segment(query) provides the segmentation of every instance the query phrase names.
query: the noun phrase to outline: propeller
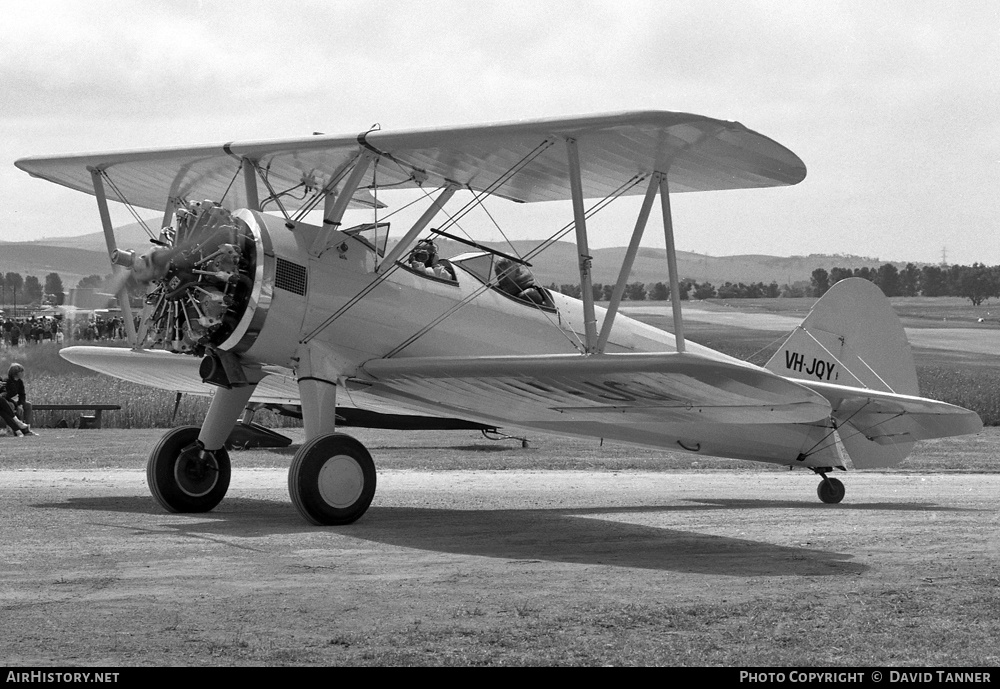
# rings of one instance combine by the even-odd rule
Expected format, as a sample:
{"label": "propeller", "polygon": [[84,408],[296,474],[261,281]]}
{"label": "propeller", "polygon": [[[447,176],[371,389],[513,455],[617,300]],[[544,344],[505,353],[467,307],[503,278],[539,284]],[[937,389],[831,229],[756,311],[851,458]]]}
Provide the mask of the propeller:
{"label": "propeller", "polygon": [[220,344],[228,336],[248,302],[253,283],[255,253],[253,236],[248,226],[219,204],[208,201],[184,206],[176,211],[176,229],[165,227],[147,252],[139,255],[134,251],[113,249],[111,259],[117,271],[107,288],[127,300],[127,288],[140,286],[146,291],[145,302],[135,346],[144,347],[148,336],[151,347],[200,354],[209,346]]}

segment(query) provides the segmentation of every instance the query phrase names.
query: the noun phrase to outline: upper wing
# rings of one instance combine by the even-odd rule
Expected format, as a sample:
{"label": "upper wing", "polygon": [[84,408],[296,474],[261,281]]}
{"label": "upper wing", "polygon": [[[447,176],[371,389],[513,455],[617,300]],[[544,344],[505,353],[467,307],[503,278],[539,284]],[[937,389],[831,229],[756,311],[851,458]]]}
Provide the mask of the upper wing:
{"label": "upper wing", "polygon": [[[343,173],[365,148],[382,155],[361,186],[409,187],[454,182],[480,192],[509,174],[495,194],[523,202],[571,199],[565,139],[574,139],[578,146],[584,197],[606,197],[634,176],[668,171],[671,191],[679,192],[778,186],[799,183],[805,176],[805,164],[788,149],[740,124],[685,113],[640,112],[487,125],[392,132],[374,131],[352,136],[323,136],[267,141],[252,141],[190,147],[19,159],[15,164],[30,174],[87,193],[94,193],[90,169],[104,169],[115,186],[108,190],[109,197],[122,196],[135,206],[162,209],[168,196],[196,201],[210,198],[232,208],[246,206],[244,186],[240,181],[242,157],[255,161],[276,193],[304,184],[317,189]],[[292,196],[281,198],[286,208],[297,208]],[[626,193],[643,193],[637,186]]]}

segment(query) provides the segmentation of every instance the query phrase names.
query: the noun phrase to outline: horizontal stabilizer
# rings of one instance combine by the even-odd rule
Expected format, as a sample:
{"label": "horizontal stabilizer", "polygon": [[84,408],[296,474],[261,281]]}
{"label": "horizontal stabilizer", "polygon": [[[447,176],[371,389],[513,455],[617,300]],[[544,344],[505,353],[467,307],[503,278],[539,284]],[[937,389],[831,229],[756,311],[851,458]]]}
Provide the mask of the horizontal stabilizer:
{"label": "horizontal stabilizer", "polygon": [[982,431],[982,422],[975,412],[958,406],[930,399],[819,383],[807,383],[807,386],[830,399],[841,440],[856,468],[873,468],[894,466],[907,457],[917,440],[972,434]]}

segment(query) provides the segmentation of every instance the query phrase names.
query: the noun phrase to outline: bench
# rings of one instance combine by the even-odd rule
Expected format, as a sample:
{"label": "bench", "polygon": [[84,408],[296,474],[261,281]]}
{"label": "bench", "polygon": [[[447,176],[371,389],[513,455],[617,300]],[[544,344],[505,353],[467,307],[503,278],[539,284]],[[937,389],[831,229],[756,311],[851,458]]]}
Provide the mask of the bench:
{"label": "bench", "polygon": [[32,404],[32,411],[56,411],[60,410],[73,411],[94,411],[92,415],[81,414],[78,428],[83,429],[94,428],[101,429],[102,411],[120,410],[122,406],[111,404]]}

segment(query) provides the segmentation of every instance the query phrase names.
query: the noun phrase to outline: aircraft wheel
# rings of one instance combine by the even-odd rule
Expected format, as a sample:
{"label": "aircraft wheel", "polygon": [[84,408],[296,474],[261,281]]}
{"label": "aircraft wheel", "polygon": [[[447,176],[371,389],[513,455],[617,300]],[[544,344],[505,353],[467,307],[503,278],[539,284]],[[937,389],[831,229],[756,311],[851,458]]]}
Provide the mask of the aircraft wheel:
{"label": "aircraft wheel", "polygon": [[176,513],[193,513],[210,511],[222,500],[228,490],[231,474],[231,466],[228,452],[223,448],[211,452],[205,451],[197,440],[200,430],[197,426],[185,426],[172,429],[166,433],[153,450],[147,464],[147,482],[152,494],[166,510]]}
{"label": "aircraft wheel", "polygon": [[832,504],[840,503],[845,495],[846,489],[843,483],[837,479],[833,478],[825,478],[820,483],[817,489],[818,496],[823,503]]}
{"label": "aircraft wheel", "polygon": [[360,442],[347,435],[335,433],[319,436],[307,442],[296,452],[289,471],[289,493],[294,504],[304,518],[315,525],[342,525],[354,522],[364,514],[372,502],[376,487],[376,469],[370,454]]}

